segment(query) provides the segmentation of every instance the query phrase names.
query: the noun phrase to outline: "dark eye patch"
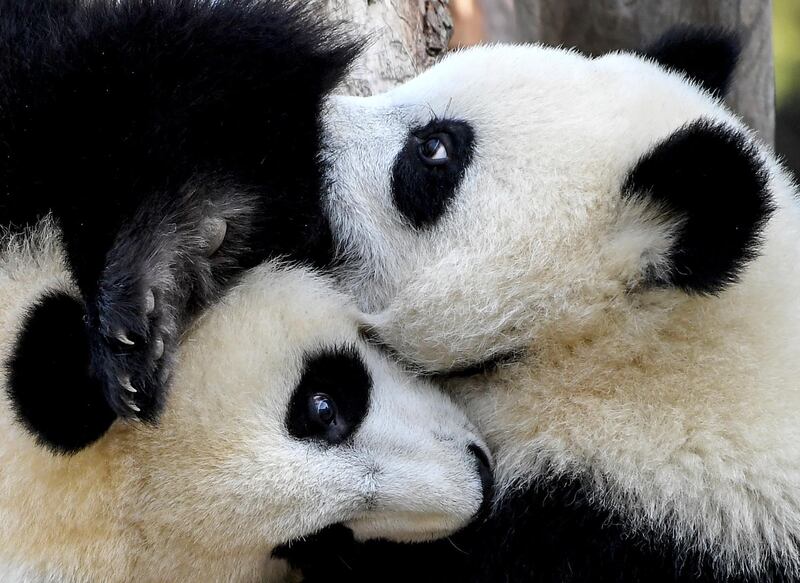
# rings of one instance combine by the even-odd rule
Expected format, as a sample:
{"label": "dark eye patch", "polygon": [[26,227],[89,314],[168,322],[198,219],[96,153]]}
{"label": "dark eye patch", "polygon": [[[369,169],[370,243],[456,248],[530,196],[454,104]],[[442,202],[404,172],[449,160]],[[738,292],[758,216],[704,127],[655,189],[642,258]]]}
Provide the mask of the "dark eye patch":
{"label": "dark eye patch", "polygon": [[[413,129],[394,162],[392,173],[392,193],[395,206],[414,228],[423,229],[434,225],[444,213],[455,194],[472,159],[474,148],[474,131],[467,122],[460,120],[435,119],[422,127]],[[447,153],[446,159],[433,156],[439,146],[444,146]]]}
{"label": "dark eye patch", "polygon": [[354,347],[339,347],[308,356],[304,362],[303,373],[290,402],[287,415],[286,425],[290,435],[298,439],[310,439],[333,445],[341,444],[356,430],[368,412],[372,379],[365,365]]}

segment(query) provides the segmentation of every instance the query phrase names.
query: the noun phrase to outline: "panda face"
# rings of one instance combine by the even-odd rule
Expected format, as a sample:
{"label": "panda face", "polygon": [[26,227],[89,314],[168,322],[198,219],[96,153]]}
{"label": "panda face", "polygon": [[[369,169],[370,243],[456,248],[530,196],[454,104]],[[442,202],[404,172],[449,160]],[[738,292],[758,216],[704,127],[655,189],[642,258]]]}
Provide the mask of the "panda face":
{"label": "panda face", "polygon": [[445,373],[527,351],[567,336],[579,337],[612,311],[627,318],[643,298],[664,308],[695,295],[714,293],[735,282],[745,264],[757,253],[760,230],[771,212],[763,161],[739,121],[698,85],[635,54],[614,53],[593,60],[572,51],[535,46],[495,46],[457,52],[417,78],[386,94],[368,98],[334,97],[328,103],[327,148],[330,165],[328,205],[341,254],[352,261],[342,280],[370,312],[376,333],[402,357],[426,371]]}
{"label": "panda face", "polygon": [[[278,270],[268,265],[256,269],[218,305],[207,312],[183,340],[171,393],[158,424],[119,421],[95,444],[71,456],[57,455],[38,444],[6,407],[0,408],[0,463],[14,471],[4,479],[0,507],[0,539],[17,541],[12,550],[0,544],[0,565],[55,569],[54,574],[82,573],[92,580],[184,579],[203,571],[211,580],[255,580],[273,548],[339,523],[348,526],[360,540],[377,537],[403,541],[427,540],[449,534],[472,520],[487,497],[491,481],[486,448],[461,410],[442,392],[405,374],[358,335],[359,313],[322,278],[302,269]],[[54,287],[70,293],[57,250],[37,250],[39,268],[14,257],[2,263],[9,293],[26,301]],[[21,313],[17,307],[0,313],[0,328],[8,333]],[[24,248],[37,249],[35,241]]]}
{"label": "panda face", "polygon": [[[382,537],[399,540],[424,540],[445,535],[468,522],[481,506],[484,496],[479,464],[469,446],[484,448],[471,425],[450,400],[428,385],[410,379],[358,338],[357,316],[339,296],[323,289],[319,280],[301,272],[281,273],[265,268],[204,317],[183,351],[174,393],[163,420],[157,427],[142,426],[132,431],[130,448],[140,449],[138,476],[147,483],[146,494],[165,501],[177,496],[221,511],[198,516],[196,503],[172,511],[169,521],[184,511],[187,531],[206,530],[223,545],[244,539],[286,542],[335,523],[345,523],[361,538]],[[151,516],[153,523],[163,522],[163,507]]]}

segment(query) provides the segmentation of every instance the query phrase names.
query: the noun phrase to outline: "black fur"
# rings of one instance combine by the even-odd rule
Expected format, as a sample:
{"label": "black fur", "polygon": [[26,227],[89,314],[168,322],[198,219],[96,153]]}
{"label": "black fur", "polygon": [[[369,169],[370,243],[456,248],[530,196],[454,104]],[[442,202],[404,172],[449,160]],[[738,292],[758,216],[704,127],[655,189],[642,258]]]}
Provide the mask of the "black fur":
{"label": "black fur", "polygon": [[87,330],[82,320],[85,311],[82,301],[59,291],[44,295],[30,310],[23,322],[11,356],[4,364],[9,376],[9,397],[18,419],[37,436],[40,443],[59,453],[70,453],[80,450],[102,436],[117,417],[106,402],[100,382],[88,375],[89,358]]}
{"label": "black fur", "polygon": [[[321,165],[317,158],[320,136],[319,112],[322,99],[341,77],[358,50],[306,13],[277,0],[0,0],[0,224],[20,229],[52,211],[61,227],[69,264],[88,308],[92,365],[116,414],[132,415],[131,402],[144,419],[154,419],[160,408],[174,348],[192,313],[213,301],[243,270],[273,256],[285,256],[318,265],[330,261],[331,235],[320,205]],[[225,219],[228,227],[219,250],[209,257],[209,241],[224,231],[208,231],[206,219]],[[137,393],[126,392],[119,380],[129,378]],[[150,315],[146,313],[151,291],[158,306]]]}
{"label": "black fur", "polygon": [[643,156],[629,174],[623,187],[623,196],[649,201],[675,215],[682,223],[669,257],[671,268],[669,275],[658,279],[657,283],[677,286],[689,292],[716,293],[735,281],[747,263],[757,256],[762,230],[774,209],[767,186],[768,172],[757,152],[745,135],[722,125],[700,120],[681,129]]}
{"label": "black fur", "polygon": [[[322,352],[306,359],[302,376],[293,394],[288,410],[286,424],[289,434],[298,439],[313,439],[325,444],[336,445],[343,443],[357,430],[369,411],[371,390],[373,381],[364,363],[354,348],[348,348]],[[314,415],[313,398],[318,395],[325,395],[334,405],[336,412],[333,422],[329,424],[320,424]]]}
{"label": "black fur", "polygon": [[357,583],[373,581],[431,583],[785,583],[793,581],[777,563],[768,561],[761,565],[761,572],[753,574],[726,573],[717,568],[714,555],[700,553],[679,544],[661,530],[636,530],[603,507],[578,478],[554,478],[536,483],[526,491],[505,499],[488,521],[479,523],[448,539],[429,544],[402,545],[376,541],[357,545],[347,529],[335,527],[307,540],[282,547],[277,553],[303,572],[305,583],[342,580]]}
{"label": "black fur", "polygon": [[456,548],[455,543],[447,540],[424,544],[401,544],[382,541],[356,542],[350,530],[340,525],[335,525],[302,540],[292,541],[274,549],[273,556],[284,559],[301,572],[303,583],[318,583],[334,581],[353,583],[372,583],[376,581],[383,583],[468,583],[472,581],[469,569],[470,562],[465,550]]}
{"label": "black fur", "polygon": [[686,26],[679,26],[670,30],[649,47],[643,51],[643,55],[654,60],[668,69],[677,71],[696,81],[705,89],[717,97],[723,96],[727,91],[741,51],[741,45],[736,35],[721,29]]}
{"label": "black fur", "polygon": [[[459,120],[435,119],[425,126],[412,131],[405,144],[395,159],[392,171],[392,186],[393,200],[396,207],[415,229],[423,229],[434,225],[445,212],[454,196],[471,161],[474,149],[474,133],[469,123]],[[437,165],[426,165],[421,158],[419,151],[420,145],[433,136],[440,136],[448,145],[449,160],[445,163]]]}

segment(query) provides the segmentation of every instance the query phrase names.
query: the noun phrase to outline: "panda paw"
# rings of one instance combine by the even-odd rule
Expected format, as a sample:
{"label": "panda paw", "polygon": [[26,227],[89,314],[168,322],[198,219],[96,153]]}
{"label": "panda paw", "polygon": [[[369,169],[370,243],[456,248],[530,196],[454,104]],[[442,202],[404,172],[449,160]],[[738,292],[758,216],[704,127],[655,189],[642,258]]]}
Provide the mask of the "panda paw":
{"label": "panda paw", "polygon": [[94,374],[102,383],[108,403],[120,417],[154,421],[160,412],[169,381],[179,336],[178,315],[181,303],[179,298],[171,298],[169,293],[155,286],[131,285],[132,289],[116,289],[111,293],[105,292],[99,305],[98,326],[92,332],[92,366]]}
{"label": "panda paw", "polygon": [[203,212],[197,212],[197,205],[193,205],[188,212],[175,211],[169,214],[171,221],[160,221],[146,217],[137,222],[143,227],[121,235],[108,257],[90,316],[89,328],[92,339],[92,371],[104,386],[109,405],[121,417],[155,421],[162,408],[181,334],[192,314],[214,300],[224,288],[224,275],[232,270],[228,263],[236,264],[225,253],[223,246],[228,226],[224,216],[214,215],[208,205],[199,205]]}
{"label": "panda paw", "polygon": [[104,385],[109,404],[119,416],[154,422],[162,409],[181,335],[193,316],[217,299],[245,267],[258,263],[247,255],[258,242],[257,232],[253,225],[258,216],[256,195],[211,183],[203,187],[189,188],[175,197],[161,198],[143,206],[118,235],[106,259],[94,299],[89,308],[89,327],[92,340],[92,370]]}

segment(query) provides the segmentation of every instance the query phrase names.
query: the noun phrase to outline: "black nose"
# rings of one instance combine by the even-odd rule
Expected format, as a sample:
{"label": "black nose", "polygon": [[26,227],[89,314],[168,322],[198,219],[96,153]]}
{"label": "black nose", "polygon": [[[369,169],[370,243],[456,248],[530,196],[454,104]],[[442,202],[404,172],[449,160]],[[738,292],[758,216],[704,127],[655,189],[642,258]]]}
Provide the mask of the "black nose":
{"label": "black nose", "polygon": [[481,480],[483,501],[480,508],[475,518],[481,518],[487,515],[491,503],[494,487],[494,478],[490,461],[486,452],[478,445],[473,443],[468,446],[468,449],[475,458],[478,471]]}

